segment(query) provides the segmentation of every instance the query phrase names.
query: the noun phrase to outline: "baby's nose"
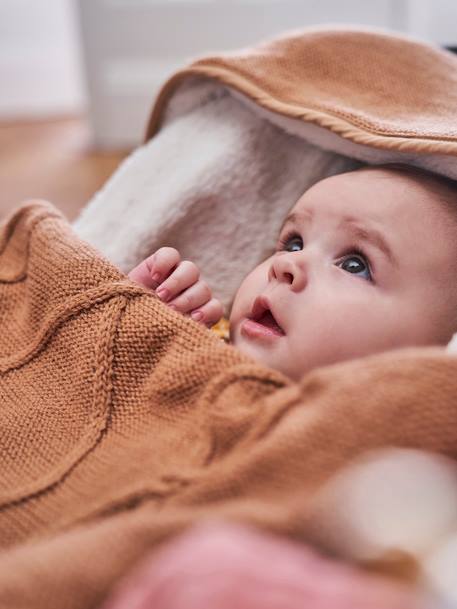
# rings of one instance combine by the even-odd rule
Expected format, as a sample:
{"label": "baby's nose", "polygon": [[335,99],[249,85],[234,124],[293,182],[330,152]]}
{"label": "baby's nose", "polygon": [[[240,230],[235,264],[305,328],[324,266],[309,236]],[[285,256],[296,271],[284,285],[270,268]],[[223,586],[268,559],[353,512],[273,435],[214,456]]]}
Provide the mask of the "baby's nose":
{"label": "baby's nose", "polygon": [[269,280],[271,281],[275,280],[281,282],[286,283],[291,286],[294,290],[300,290],[304,288],[306,284],[306,272],[304,268],[295,261],[291,260],[291,256],[284,255],[282,256],[278,256],[273,262],[269,271]]}

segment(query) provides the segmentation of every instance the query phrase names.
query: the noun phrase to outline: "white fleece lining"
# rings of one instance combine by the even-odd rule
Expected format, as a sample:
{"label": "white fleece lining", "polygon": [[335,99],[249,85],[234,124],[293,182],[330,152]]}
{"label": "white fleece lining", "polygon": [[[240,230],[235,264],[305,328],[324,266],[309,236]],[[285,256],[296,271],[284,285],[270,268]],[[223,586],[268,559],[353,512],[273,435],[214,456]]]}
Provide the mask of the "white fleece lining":
{"label": "white fleece lining", "polygon": [[[376,149],[353,143],[321,127],[275,114],[259,106],[242,94],[202,77],[192,77],[181,83],[168,104],[161,130],[148,142],[132,153],[84,208],[73,226],[78,235],[98,249],[112,262],[126,272],[160,247],[166,245],[178,248],[183,259],[193,260],[212,289],[214,296],[220,299],[227,316],[236,290],[248,272],[268,256],[273,248],[284,217],[305,190],[325,177],[353,169],[359,161],[374,164],[396,161],[412,164],[457,178],[457,164],[454,159],[440,155],[425,157]],[[448,352],[457,351],[457,332],[448,346]]]}
{"label": "white fleece lining", "polygon": [[202,269],[202,276],[212,288],[214,295],[221,300],[227,313],[237,288],[246,274],[270,253],[274,247],[279,229],[286,214],[306,189],[321,178],[354,168],[354,161],[318,148],[286,133],[253,113],[225,91],[216,94],[209,88],[210,97],[200,97],[201,105],[190,108],[188,99],[175,96],[175,100],[184,102],[186,113],[181,116],[173,105],[164,126],[154,138],[138,149],[125,161],[82,211],[74,225],[77,234],[93,245],[122,270],[127,271],[163,244],[176,247],[184,259],[191,259]]}

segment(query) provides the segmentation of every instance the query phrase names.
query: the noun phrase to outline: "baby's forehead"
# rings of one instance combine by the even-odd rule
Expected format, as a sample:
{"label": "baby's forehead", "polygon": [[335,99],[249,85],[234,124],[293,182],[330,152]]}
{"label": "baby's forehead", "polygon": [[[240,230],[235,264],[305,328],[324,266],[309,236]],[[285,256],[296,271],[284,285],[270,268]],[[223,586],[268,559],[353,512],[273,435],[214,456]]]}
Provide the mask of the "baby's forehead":
{"label": "baby's forehead", "polygon": [[325,235],[332,239],[342,239],[348,237],[357,239],[371,237],[371,241],[384,242],[394,254],[391,258],[408,257],[420,248],[426,256],[431,247],[448,255],[450,249],[454,252],[457,239],[457,196],[452,199],[448,191],[443,196],[442,191],[431,187],[432,180],[406,176],[400,172],[366,169],[338,175],[322,180],[306,191],[293,207],[282,224],[279,234],[285,231],[295,231],[317,236]]}
{"label": "baby's forehead", "polygon": [[408,197],[414,196],[414,201],[431,202],[440,202],[444,200],[452,200],[457,208],[457,181],[421,168],[395,163],[373,167],[366,167],[334,177],[352,180],[360,184],[362,179],[365,184],[370,184],[374,195],[382,192],[388,188],[402,195],[402,199],[408,202]]}
{"label": "baby's forehead", "polygon": [[[447,223],[451,222],[457,226],[457,181],[421,168],[399,164],[392,164],[373,168],[358,169],[356,173],[365,178],[367,183],[372,185],[374,195],[383,193],[382,185],[389,184],[390,193],[394,195],[396,203],[403,206],[404,210],[417,218],[419,209],[423,215],[422,217],[425,222],[432,217],[446,219]],[[376,180],[381,189],[374,186]]]}
{"label": "baby's forehead", "polygon": [[457,218],[457,183],[446,178],[430,176],[427,172],[412,170],[392,169],[382,166],[364,168],[328,177],[317,182],[302,195],[291,210],[295,218],[302,217],[310,219],[316,216],[342,217],[351,213],[361,218],[366,217],[382,221],[401,213],[401,215],[417,215],[417,211],[432,213],[442,213],[449,210],[449,205]]}

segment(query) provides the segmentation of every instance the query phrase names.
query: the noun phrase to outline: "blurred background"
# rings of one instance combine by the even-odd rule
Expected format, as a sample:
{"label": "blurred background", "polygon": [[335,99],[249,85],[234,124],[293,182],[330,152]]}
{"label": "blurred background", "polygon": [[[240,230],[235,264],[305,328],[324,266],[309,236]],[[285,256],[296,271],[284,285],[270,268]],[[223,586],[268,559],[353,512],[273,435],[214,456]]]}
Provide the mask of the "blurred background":
{"label": "blurred background", "polygon": [[414,35],[449,48],[457,46],[457,0],[296,0],[40,0],[0,0],[0,219],[26,198],[44,198],[52,201],[72,220],[132,149],[141,144],[147,119],[158,88],[172,72],[200,55],[247,46],[285,30],[311,25],[343,23],[382,27]]}

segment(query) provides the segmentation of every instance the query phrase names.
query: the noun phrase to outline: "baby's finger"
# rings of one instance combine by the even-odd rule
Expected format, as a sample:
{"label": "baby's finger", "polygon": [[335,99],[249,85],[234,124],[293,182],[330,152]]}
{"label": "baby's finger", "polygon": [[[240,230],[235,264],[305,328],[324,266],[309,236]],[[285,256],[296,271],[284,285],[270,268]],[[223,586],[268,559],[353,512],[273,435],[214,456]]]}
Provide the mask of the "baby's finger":
{"label": "baby's finger", "polygon": [[[223,314],[223,307],[219,300],[212,298],[212,299],[202,306],[201,306],[196,310],[192,311],[191,316],[194,319],[210,327],[219,321]],[[195,317],[196,313],[201,313],[203,317]]]}
{"label": "baby's finger", "polygon": [[208,302],[211,298],[211,291],[205,281],[199,280],[181,293],[171,301],[168,304],[176,310],[184,314],[193,310]]}
{"label": "baby's finger", "polygon": [[158,249],[152,257],[148,258],[152,280],[156,282],[156,284],[160,284],[175,271],[181,261],[181,257],[178,250],[174,248],[166,246]]}
{"label": "baby's finger", "polygon": [[147,288],[154,289],[172,272],[180,262],[180,254],[175,248],[167,247],[163,247],[142,261],[134,268],[128,274],[129,279],[133,280]]}
{"label": "baby's finger", "polygon": [[158,285],[157,282],[152,279],[151,272],[150,261],[153,257],[152,255],[148,258],[143,260],[134,268],[128,273],[128,277],[132,280],[147,288],[155,289]]}
{"label": "baby's finger", "polygon": [[[165,302],[169,302],[185,290],[197,282],[200,274],[199,268],[191,261],[186,260],[181,262],[169,277],[164,281],[156,292],[160,299]],[[178,310],[182,310],[179,307]]]}

